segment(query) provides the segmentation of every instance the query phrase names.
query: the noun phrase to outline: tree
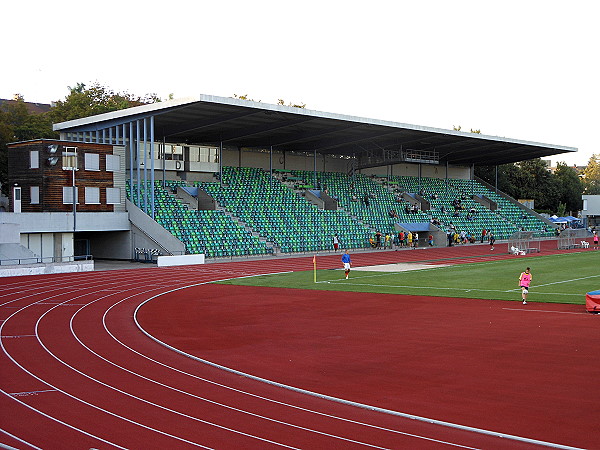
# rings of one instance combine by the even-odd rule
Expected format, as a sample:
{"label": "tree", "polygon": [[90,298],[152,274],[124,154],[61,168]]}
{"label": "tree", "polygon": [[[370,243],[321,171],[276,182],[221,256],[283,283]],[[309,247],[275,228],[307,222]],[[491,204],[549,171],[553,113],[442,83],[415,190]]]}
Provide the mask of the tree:
{"label": "tree", "polygon": [[127,92],[118,93],[96,82],[88,89],[84,83],[78,83],[73,87],[68,87],[69,93],[65,99],[55,102],[55,107],[48,113],[54,123],[81,118],[147,104],[158,102],[162,100],[154,93],[143,96],[136,96]]}
{"label": "tree", "polygon": [[73,87],[69,87],[69,93],[65,99],[55,102],[56,106],[46,113],[40,114],[29,114],[23,96],[18,93],[15,97],[16,102],[7,103],[0,107],[0,181],[4,193],[8,195],[8,156],[7,143],[26,140],[48,138],[59,138],[58,134],[52,130],[52,123],[81,118],[141,105],[158,102],[160,98],[155,94],[147,94],[143,96],[136,96],[127,92],[118,93],[96,82],[88,89],[84,83],[78,83]]}
{"label": "tree", "polygon": [[584,193],[590,195],[600,195],[600,153],[598,154],[593,154],[590,159],[586,168],[583,172],[583,177]]}
{"label": "tree", "polygon": [[[294,107],[298,108],[303,109],[307,106],[303,103],[297,104],[290,102],[289,102],[287,106]],[[285,101],[282,99],[278,99],[277,104],[280,105],[285,105]]]}
{"label": "tree", "polygon": [[15,97],[16,102],[5,103],[0,108],[0,182],[2,185],[2,192],[8,196],[8,143],[35,139],[38,138],[54,138],[59,136],[52,131],[52,124],[49,118],[46,114],[33,114],[29,113],[23,98],[20,94]]}
{"label": "tree", "polygon": [[529,160],[520,162],[516,164],[521,170],[518,175],[515,185],[519,190],[520,198],[530,199],[534,199],[536,208],[545,209],[556,210],[558,206],[558,187],[553,177],[552,173],[548,170],[548,166],[539,158]]}
{"label": "tree", "polygon": [[580,210],[582,207],[582,201],[583,185],[575,169],[563,162],[559,162],[554,175],[558,191],[558,199],[561,204],[565,204],[565,209],[573,213]]}

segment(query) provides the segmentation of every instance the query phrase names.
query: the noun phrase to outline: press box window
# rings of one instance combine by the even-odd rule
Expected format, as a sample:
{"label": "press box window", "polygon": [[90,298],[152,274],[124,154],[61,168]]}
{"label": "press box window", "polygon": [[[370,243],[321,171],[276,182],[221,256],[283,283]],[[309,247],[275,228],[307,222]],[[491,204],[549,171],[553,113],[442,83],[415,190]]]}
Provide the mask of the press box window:
{"label": "press box window", "polygon": [[100,169],[99,158],[99,154],[89,153],[85,153],[84,157],[85,165],[85,170],[90,171],[99,171]]}
{"label": "press box window", "polygon": [[39,204],[39,186],[31,186],[30,189],[30,203],[33,204]]}

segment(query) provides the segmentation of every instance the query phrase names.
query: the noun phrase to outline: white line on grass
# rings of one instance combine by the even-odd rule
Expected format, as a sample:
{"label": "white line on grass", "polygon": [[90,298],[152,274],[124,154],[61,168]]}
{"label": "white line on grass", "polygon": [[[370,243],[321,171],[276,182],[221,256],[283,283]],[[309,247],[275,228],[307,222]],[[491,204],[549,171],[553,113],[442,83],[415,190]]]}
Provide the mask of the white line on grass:
{"label": "white line on grass", "polygon": [[[467,289],[451,287],[443,287],[421,286],[399,285],[386,285],[363,283],[357,283],[351,282],[349,283],[344,283],[354,286],[369,286],[373,287],[394,288],[422,289],[427,290],[443,290],[448,291],[471,292],[471,291],[486,292],[507,293],[511,291],[471,288]],[[565,295],[572,296],[581,296],[580,293],[571,294],[563,293],[551,293],[535,292],[536,296],[539,295],[548,295],[561,296]],[[332,280],[325,283],[332,283],[339,280]]]}

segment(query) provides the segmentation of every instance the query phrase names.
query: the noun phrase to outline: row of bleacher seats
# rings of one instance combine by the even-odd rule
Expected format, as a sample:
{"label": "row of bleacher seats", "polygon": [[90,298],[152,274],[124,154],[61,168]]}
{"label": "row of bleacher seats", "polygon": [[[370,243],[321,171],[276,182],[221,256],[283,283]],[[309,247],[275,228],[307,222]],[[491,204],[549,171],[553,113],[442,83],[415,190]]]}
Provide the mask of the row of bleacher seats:
{"label": "row of bleacher seats", "polygon": [[261,169],[224,167],[222,183],[212,182],[197,182],[196,184],[214,198],[221,205],[269,241],[278,246],[283,253],[306,252],[330,249],[333,234],[337,234],[344,248],[358,248],[365,247],[370,233],[368,229],[354,220],[342,211],[335,211],[319,209],[266,172]]}
{"label": "row of bleacher seats", "polygon": [[[395,234],[395,222],[427,222],[436,217],[446,229],[451,223],[456,229],[478,237],[483,228],[492,230],[497,239],[507,239],[512,233],[521,229],[542,230],[547,226],[536,217],[528,214],[508,200],[479,183],[469,180],[398,176],[380,177],[329,172],[315,172],[294,170],[272,175],[267,171],[256,168],[223,167],[223,179],[218,182],[195,182],[194,184],[214,198],[222,209],[210,211],[191,211],[173,195],[177,186],[186,186],[186,181],[167,181],[164,189],[161,181],[156,181],[154,187],[156,221],[184,243],[188,253],[204,253],[209,257],[271,254],[275,245],[283,253],[310,252],[332,248],[332,235],[337,234],[344,249],[367,248],[374,231]],[[329,195],[337,199],[341,210],[323,210],[308,202],[297,188],[308,189],[313,183],[327,190]],[[400,193],[413,194],[419,192],[431,203],[431,210],[406,213],[403,207],[409,203],[397,200]],[[145,185],[136,186],[131,189],[128,184],[127,194],[139,206],[143,201]],[[484,195],[498,204],[498,210],[491,211],[473,200],[472,194]],[[455,216],[451,201],[459,197],[464,208]],[[478,212],[469,219],[465,216],[472,207]],[[396,211],[397,218],[390,217],[390,210]],[[368,206],[363,199],[368,197]]]}
{"label": "row of bleacher seats", "polygon": [[[203,253],[208,257],[230,257],[234,256],[271,254],[274,250],[268,246],[222,211],[210,210],[190,210],[171,194],[178,185],[182,186],[186,183],[182,181],[166,181],[166,187],[162,188],[162,181],[155,181],[154,189],[155,201],[155,220],[178,239],[183,242],[188,254]],[[137,198],[137,184],[131,193],[128,185],[127,191],[129,199],[138,205],[143,204],[144,186],[140,186],[140,199]]]}

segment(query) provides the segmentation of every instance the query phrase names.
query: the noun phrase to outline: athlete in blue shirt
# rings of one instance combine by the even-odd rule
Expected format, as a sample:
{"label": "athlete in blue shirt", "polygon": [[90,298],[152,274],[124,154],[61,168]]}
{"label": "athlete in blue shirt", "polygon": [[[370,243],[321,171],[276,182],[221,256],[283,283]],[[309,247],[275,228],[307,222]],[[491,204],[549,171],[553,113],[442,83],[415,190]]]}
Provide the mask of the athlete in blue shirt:
{"label": "athlete in blue shirt", "polygon": [[345,274],[345,278],[348,279],[349,271],[350,273],[351,263],[351,259],[347,249],[344,254],[342,256],[341,260],[344,265]]}

